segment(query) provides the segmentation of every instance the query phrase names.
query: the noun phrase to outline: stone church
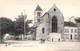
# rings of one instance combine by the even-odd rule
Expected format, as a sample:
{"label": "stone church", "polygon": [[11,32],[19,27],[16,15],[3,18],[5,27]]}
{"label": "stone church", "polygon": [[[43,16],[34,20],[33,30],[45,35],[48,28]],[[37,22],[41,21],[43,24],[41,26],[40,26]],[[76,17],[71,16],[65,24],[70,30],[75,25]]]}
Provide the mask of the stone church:
{"label": "stone church", "polygon": [[[64,17],[60,10],[59,10],[55,4],[43,15],[43,11],[39,5],[37,7],[34,12],[34,27],[36,27],[36,40],[45,39],[43,40],[50,41],[60,41],[64,40],[65,37],[64,36],[65,32],[64,27],[67,26],[65,25],[69,23],[67,21],[64,26]],[[72,25],[74,25],[72,22],[72,24],[70,23]],[[74,27],[76,26],[71,26]],[[71,37],[72,37],[72,36],[71,35]],[[70,25],[69,25],[69,26],[70,26]]]}

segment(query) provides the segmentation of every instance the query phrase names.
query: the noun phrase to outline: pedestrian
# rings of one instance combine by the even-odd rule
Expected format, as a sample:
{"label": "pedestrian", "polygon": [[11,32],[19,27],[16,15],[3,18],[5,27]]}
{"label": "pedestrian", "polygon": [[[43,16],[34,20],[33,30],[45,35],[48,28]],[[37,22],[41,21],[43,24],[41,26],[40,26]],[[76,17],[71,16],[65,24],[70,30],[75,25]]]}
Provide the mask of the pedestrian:
{"label": "pedestrian", "polygon": [[43,43],[45,43],[45,39],[43,39]]}

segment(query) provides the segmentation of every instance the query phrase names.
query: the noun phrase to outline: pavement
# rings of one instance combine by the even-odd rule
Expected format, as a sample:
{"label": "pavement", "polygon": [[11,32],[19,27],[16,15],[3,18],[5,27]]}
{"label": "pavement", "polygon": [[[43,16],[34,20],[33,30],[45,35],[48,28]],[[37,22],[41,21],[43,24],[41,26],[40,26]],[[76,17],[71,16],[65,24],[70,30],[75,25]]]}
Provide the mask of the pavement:
{"label": "pavement", "polygon": [[0,44],[0,51],[80,51],[80,42],[46,42],[42,44],[38,41],[4,41],[7,42],[7,46],[6,44]]}

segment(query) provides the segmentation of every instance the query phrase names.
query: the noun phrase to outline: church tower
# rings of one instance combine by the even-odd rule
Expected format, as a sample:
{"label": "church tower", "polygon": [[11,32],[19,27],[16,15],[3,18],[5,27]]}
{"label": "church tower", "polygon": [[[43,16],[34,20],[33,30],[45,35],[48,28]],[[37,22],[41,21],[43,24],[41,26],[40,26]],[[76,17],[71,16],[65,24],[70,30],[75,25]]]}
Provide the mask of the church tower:
{"label": "church tower", "polygon": [[38,5],[35,10],[34,13],[34,25],[37,26],[41,23],[41,18],[43,11],[39,5]]}

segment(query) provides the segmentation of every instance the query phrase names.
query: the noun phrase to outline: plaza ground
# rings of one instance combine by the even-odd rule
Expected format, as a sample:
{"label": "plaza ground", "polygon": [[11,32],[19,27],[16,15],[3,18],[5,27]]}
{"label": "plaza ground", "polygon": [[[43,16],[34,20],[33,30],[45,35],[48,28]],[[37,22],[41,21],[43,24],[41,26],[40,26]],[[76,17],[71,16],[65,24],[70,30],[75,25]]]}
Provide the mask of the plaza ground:
{"label": "plaza ground", "polygon": [[15,41],[9,40],[11,41],[4,41],[7,43],[7,47],[6,44],[0,44],[0,51],[80,51],[80,42],[46,42],[42,44],[41,45],[40,41]]}

